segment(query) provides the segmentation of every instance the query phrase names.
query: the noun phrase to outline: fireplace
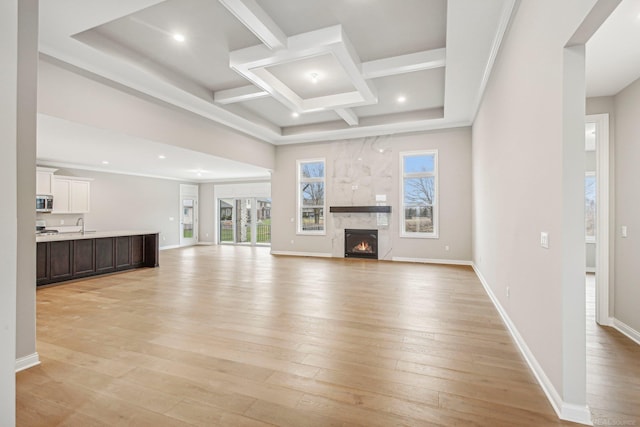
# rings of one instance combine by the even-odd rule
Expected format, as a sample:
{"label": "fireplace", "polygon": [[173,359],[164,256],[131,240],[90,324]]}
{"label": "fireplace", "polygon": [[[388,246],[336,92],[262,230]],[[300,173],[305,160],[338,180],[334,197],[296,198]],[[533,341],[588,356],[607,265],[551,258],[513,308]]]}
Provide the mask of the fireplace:
{"label": "fireplace", "polygon": [[345,250],[344,257],[359,258],[378,259],[378,230],[356,229],[345,229],[345,234],[344,238],[345,244]]}

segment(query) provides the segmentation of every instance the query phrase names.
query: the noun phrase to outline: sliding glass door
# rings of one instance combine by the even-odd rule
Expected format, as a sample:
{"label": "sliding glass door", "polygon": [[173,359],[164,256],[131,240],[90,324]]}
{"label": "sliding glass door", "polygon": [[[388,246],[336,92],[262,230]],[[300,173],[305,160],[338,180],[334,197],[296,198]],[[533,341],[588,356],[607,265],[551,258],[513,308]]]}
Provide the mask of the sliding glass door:
{"label": "sliding glass door", "polygon": [[271,235],[271,199],[267,198],[228,198],[226,199],[219,199],[219,243],[224,244],[255,245],[270,245]]}

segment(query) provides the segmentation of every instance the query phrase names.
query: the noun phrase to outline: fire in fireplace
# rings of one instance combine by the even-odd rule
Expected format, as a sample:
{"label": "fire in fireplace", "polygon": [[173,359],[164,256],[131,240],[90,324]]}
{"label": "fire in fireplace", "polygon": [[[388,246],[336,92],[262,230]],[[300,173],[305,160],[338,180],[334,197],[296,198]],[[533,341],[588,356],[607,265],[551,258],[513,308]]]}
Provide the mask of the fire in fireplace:
{"label": "fire in fireplace", "polygon": [[378,259],[378,230],[356,229],[345,229],[345,257],[358,258]]}

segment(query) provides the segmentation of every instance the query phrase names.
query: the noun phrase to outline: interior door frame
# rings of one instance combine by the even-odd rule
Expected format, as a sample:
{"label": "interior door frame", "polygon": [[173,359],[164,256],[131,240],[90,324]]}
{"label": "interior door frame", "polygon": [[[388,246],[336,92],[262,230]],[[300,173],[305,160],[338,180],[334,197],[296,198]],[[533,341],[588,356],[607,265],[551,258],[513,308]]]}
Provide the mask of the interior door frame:
{"label": "interior door frame", "polygon": [[611,246],[609,222],[610,210],[610,171],[609,114],[586,115],[585,123],[595,123],[596,127],[596,227],[596,271],[595,275],[596,299],[595,319],[598,324],[606,326],[614,325],[610,310],[610,303],[612,299],[610,285],[610,250]]}

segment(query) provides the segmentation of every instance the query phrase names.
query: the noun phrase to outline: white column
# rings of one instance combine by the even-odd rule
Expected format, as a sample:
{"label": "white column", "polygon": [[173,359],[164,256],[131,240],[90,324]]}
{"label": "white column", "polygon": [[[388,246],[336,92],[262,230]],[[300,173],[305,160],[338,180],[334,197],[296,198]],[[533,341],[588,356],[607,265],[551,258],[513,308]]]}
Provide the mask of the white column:
{"label": "white column", "polygon": [[35,312],[36,278],[36,245],[33,233],[36,216],[34,206],[36,171],[36,141],[38,58],[38,0],[19,0],[18,17],[18,33],[19,37],[18,52],[17,101],[17,213],[17,283],[16,356],[18,369],[23,369],[39,363],[36,347],[36,316]]}
{"label": "white column", "polygon": [[33,201],[35,194],[36,103],[37,75],[38,0],[8,0],[0,2],[0,76],[0,178],[2,185],[2,202],[0,206],[0,426],[15,426],[15,380],[16,358],[35,354],[35,240],[33,235],[35,215]]}
{"label": "white column", "polygon": [[15,425],[15,391],[16,307],[16,276],[17,256],[15,250],[17,243],[17,180],[16,176],[17,116],[17,20],[18,0],[0,1],[0,37],[3,41],[0,45],[0,117],[0,180],[3,184],[3,202],[0,206],[0,366],[0,424],[10,426]]}
{"label": "white column", "polygon": [[586,313],[585,280],[585,263],[584,222],[575,220],[584,217],[584,154],[585,82],[585,45],[564,48],[563,105],[562,218],[562,381],[563,418],[588,424],[591,420],[586,400],[586,334],[585,317]]}

